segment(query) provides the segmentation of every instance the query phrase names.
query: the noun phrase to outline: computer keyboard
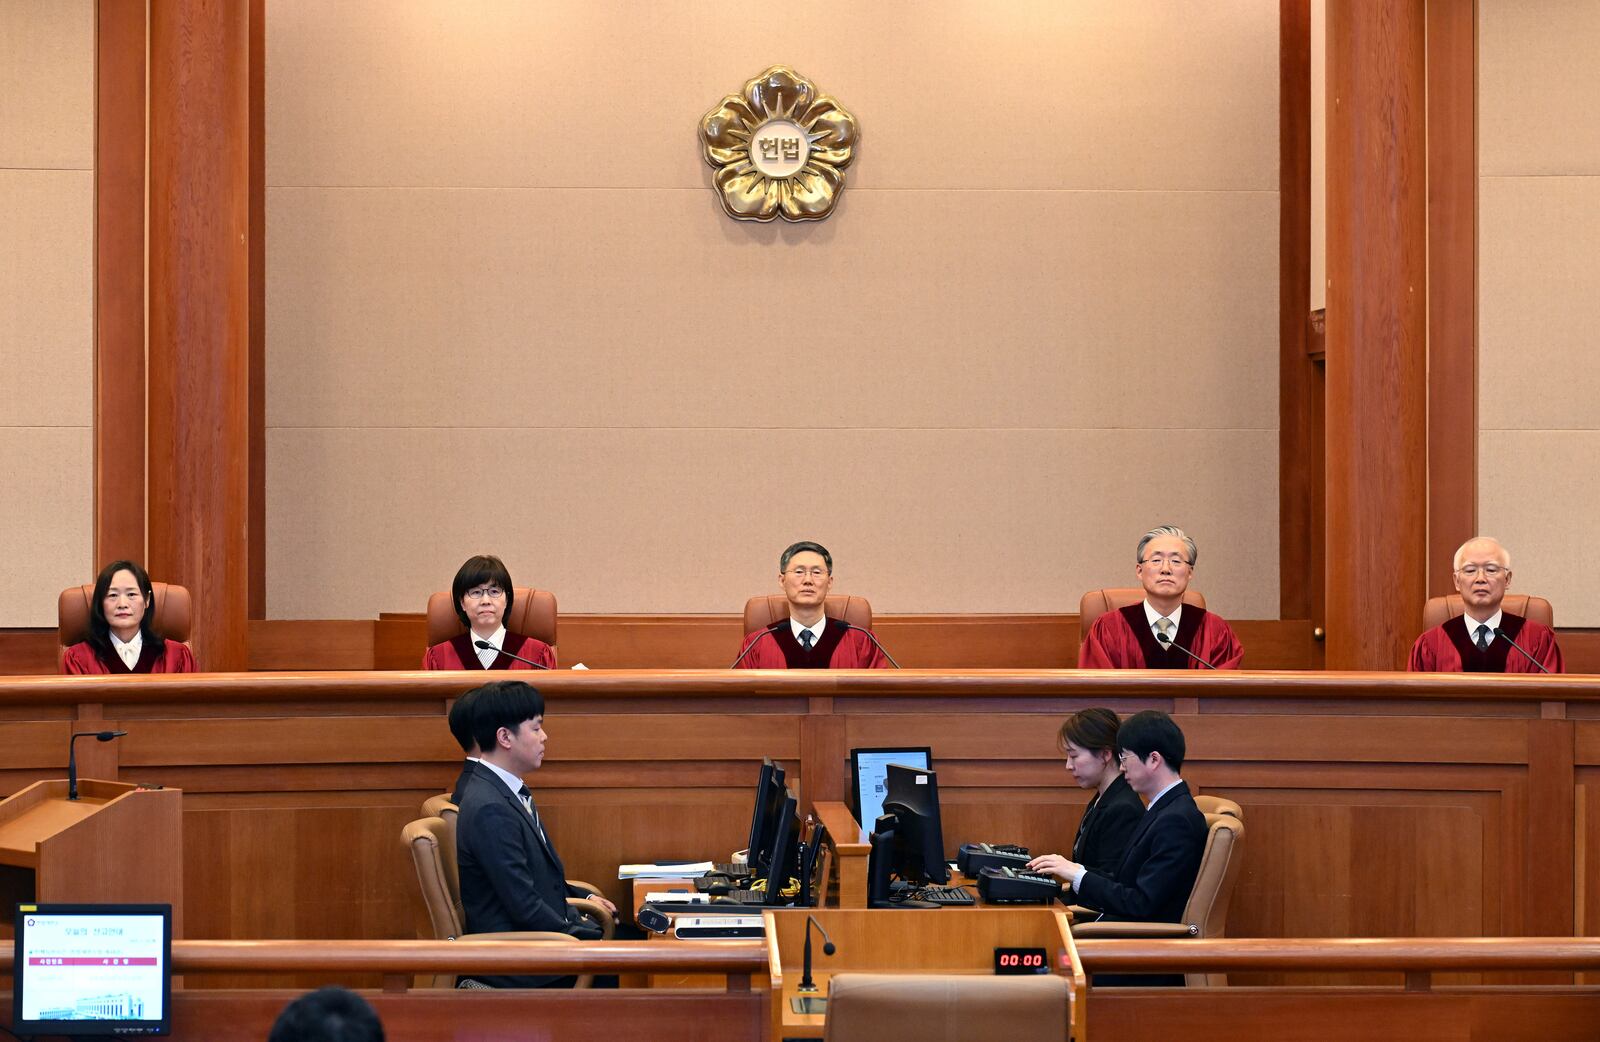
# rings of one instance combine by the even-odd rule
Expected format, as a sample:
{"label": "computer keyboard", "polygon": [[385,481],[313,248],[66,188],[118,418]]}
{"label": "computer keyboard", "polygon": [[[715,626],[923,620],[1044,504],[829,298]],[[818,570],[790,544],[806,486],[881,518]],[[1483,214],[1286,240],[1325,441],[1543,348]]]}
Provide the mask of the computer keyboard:
{"label": "computer keyboard", "polygon": [[919,889],[907,891],[905,897],[938,905],[961,906],[975,905],[976,901],[975,896],[963,887],[928,886]]}

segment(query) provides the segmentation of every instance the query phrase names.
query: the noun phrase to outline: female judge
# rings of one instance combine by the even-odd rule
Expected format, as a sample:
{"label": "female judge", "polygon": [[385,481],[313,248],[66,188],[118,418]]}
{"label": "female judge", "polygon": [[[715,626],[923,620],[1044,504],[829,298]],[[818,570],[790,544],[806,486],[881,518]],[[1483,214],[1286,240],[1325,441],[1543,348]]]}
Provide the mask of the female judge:
{"label": "female judge", "polygon": [[[452,596],[457,615],[468,632],[427,648],[422,667],[429,670],[526,670],[538,668],[554,669],[556,664],[554,649],[538,639],[507,631],[504,622],[513,605],[513,586],[505,564],[496,556],[475,556],[466,561],[458,571],[452,585]],[[476,648],[478,640],[492,645],[489,649]]]}
{"label": "female judge", "polygon": [[1107,877],[1114,876],[1145,811],[1144,804],[1122,776],[1116,756],[1115,744],[1120,720],[1110,709],[1097,707],[1079,711],[1067,719],[1058,732],[1058,743],[1066,755],[1066,768],[1080,787],[1095,790],[1080,822],[1069,860],[1053,854],[1036,858],[1029,866],[1045,872],[1050,859],[1073,861]]}
{"label": "female judge", "polygon": [[153,628],[154,597],[150,578],[138,564],[127,560],[110,563],[98,574],[92,595],[88,639],[68,647],[62,660],[65,674],[190,673],[197,671],[191,648],[180,642],[166,639]]}

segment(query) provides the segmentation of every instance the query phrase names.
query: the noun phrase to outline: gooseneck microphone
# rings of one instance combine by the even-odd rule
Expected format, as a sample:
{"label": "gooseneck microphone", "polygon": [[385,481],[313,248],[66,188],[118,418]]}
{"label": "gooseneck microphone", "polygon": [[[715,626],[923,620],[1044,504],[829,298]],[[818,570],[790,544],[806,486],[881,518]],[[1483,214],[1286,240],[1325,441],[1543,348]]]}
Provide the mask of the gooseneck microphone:
{"label": "gooseneck microphone", "polygon": [[1541,671],[1547,674],[1553,673],[1544,664],[1530,654],[1515,641],[1503,628],[1497,627],[1493,632],[1496,637],[1506,640],[1510,646],[1520,652]]}
{"label": "gooseneck microphone", "polygon": [[808,914],[803,952],[803,974],[797,990],[803,992],[814,992],[818,990],[812,975],[811,926],[815,925],[824,938],[824,956],[833,956],[837,949],[819,922],[815,919],[814,915]]}
{"label": "gooseneck microphone", "polygon": [[866,636],[871,642],[884,656],[894,668],[900,669],[898,662],[889,654],[870,630],[850,623],[842,619],[837,620],[846,631],[854,630]]}
{"label": "gooseneck microphone", "polygon": [[474,646],[481,650],[492,650],[516,660],[530,665],[538,669],[549,670],[549,666],[543,664],[508,651],[503,648],[498,648],[488,641],[479,639],[474,641]]}
{"label": "gooseneck microphone", "polygon": [[[760,643],[761,635],[744,648],[729,668],[736,668],[743,659]],[[783,619],[769,625],[762,632],[762,636],[771,636],[778,627],[788,623],[788,619]]]}
{"label": "gooseneck microphone", "polygon": [[1215,665],[1174,641],[1170,635],[1163,633],[1157,633],[1156,638],[1165,648],[1175,648],[1209,669],[1217,669]]}
{"label": "gooseneck microphone", "polygon": [[75,759],[75,741],[81,737],[93,737],[100,742],[109,742],[128,733],[119,729],[94,732],[77,732],[72,735],[69,741],[69,759],[67,768],[69,785],[68,800],[76,802],[79,798],[77,773]]}

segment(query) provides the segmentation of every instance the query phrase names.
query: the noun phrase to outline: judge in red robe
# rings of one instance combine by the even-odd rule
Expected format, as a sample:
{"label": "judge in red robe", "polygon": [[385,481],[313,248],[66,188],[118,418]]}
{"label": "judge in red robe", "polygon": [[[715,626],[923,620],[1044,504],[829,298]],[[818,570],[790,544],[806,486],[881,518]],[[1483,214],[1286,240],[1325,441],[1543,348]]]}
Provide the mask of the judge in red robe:
{"label": "judge in red robe", "polygon": [[1138,544],[1136,572],[1147,595],[1141,603],[1100,615],[1082,639],[1078,667],[1105,669],[1238,669],[1243,656],[1242,646],[1224,619],[1204,609],[1182,603],[1197,559],[1197,545],[1179,528],[1164,525],[1146,534]]}
{"label": "judge in red robe", "polygon": [[[421,668],[428,670],[513,670],[554,669],[557,663],[554,649],[543,641],[507,630],[503,621],[513,605],[514,591],[507,569],[499,557],[483,555],[471,558],[458,570],[452,585],[452,595],[458,617],[468,629],[466,633],[427,648]],[[482,640],[492,645],[488,650],[477,649],[476,642]]]}
{"label": "judge in red robe", "polygon": [[1466,542],[1455,555],[1454,583],[1464,602],[1465,613],[1423,633],[1414,644],[1407,666],[1409,671],[1434,672],[1564,673],[1563,657],[1551,628],[1503,610],[1502,605],[1511,577],[1508,552],[1493,538],[1479,537]]}
{"label": "judge in red robe", "polygon": [[833,582],[831,554],[819,544],[805,540],[788,547],[780,557],[779,581],[789,605],[789,617],[746,637],[735,665],[740,669],[814,669],[889,668],[890,662],[867,631],[825,614],[826,596]]}
{"label": "judge in red robe", "polygon": [[63,654],[62,671],[71,675],[112,675],[196,672],[196,665],[191,649],[184,643],[166,639],[153,629],[153,588],[149,577],[138,564],[130,561],[116,561],[102,569],[95,583],[87,640],[69,646]]}

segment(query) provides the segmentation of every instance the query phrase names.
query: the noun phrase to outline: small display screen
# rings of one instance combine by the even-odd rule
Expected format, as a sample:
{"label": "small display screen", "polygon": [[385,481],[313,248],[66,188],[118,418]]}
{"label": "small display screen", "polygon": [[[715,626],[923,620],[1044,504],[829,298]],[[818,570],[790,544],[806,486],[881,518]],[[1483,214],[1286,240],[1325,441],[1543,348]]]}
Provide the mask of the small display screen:
{"label": "small display screen", "polygon": [[1048,955],[1045,948],[997,947],[994,950],[994,972],[998,975],[1037,975],[1048,974],[1050,970]]}
{"label": "small display screen", "polygon": [[170,906],[56,905],[18,905],[15,935],[15,985],[14,1025],[18,1034],[81,1035],[168,1034],[170,1023]]}
{"label": "small display screen", "polygon": [[864,832],[869,831],[882,811],[886,790],[887,767],[892,763],[927,770],[932,768],[930,747],[911,747],[897,749],[853,749],[851,755],[854,780],[853,800],[856,817]]}

